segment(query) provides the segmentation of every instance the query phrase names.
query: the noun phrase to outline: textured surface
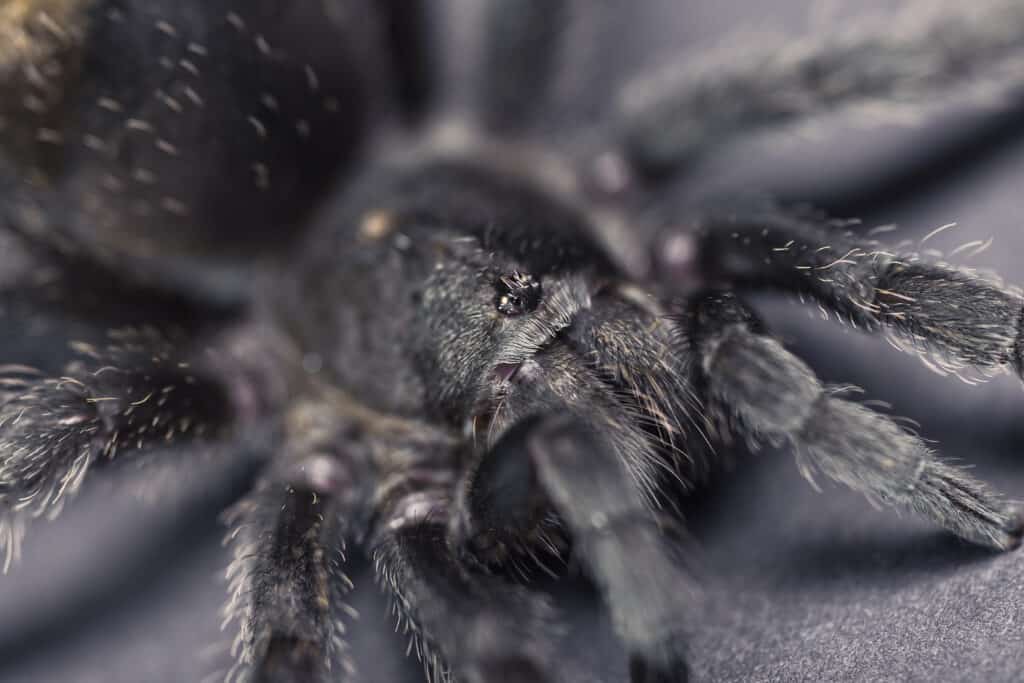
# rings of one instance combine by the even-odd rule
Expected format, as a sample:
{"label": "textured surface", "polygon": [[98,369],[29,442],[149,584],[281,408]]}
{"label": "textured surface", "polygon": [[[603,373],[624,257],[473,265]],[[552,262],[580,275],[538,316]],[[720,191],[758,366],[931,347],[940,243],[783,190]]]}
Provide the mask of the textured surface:
{"label": "textured surface", "polygon": [[[895,680],[1017,681],[1023,673],[1024,554],[996,555],[970,547],[920,521],[871,508],[862,497],[824,482],[821,495],[801,480],[789,454],[766,452],[745,459],[735,476],[714,484],[690,509],[713,608],[692,652],[696,680]],[[193,682],[227,666],[227,637],[218,630],[228,553],[220,547],[215,512],[239,493],[242,471],[196,472],[197,487],[167,511],[143,505],[122,486],[96,481],[54,524],[40,524],[25,545],[23,562],[0,582],[0,681]],[[1024,173],[1024,145],[996,135],[1006,124],[990,122],[975,147],[988,152],[981,160],[964,150],[937,161],[917,152],[947,148],[966,130],[978,133],[975,120],[952,113],[923,133],[884,128],[856,137],[837,134],[819,141],[796,139],[767,151],[754,141],[708,163],[699,185],[709,188],[771,189],[864,216],[869,224],[898,222],[905,228],[895,235],[916,240],[951,220],[961,224],[927,244],[947,251],[964,242],[996,236],[995,246],[967,263],[996,269],[1011,282],[1024,283],[1024,231],[1020,231],[1020,180]],[[896,413],[914,418],[943,454],[977,464],[976,474],[1009,495],[1024,500],[1024,463],[1020,463],[1024,393],[1017,382],[1004,377],[977,388],[937,376],[883,343],[817,320],[817,311],[767,299],[760,307],[769,324],[827,380],[860,383],[870,398],[890,401]],[[351,601],[363,616],[351,639],[354,660],[370,681],[419,681],[416,661],[403,659],[404,641],[394,633],[368,571],[359,571]],[[567,651],[592,664],[597,681],[624,681],[625,661],[587,588],[574,584],[551,586],[573,621]],[[657,31],[646,41],[634,36],[615,58],[630,66],[646,60],[630,56],[735,26],[743,2],[714,11],[701,6],[670,22],[657,13],[662,2],[649,5]],[[880,180],[919,164],[917,171],[888,187]],[[0,338],[5,345],[24,345],[23,335],[3,329]],[[797,18],[802,2],[787,2],[778,14]],[[792,31],[807,26],[802,18],[791,23]],[[857,186],[861,193],[835,190]]]}

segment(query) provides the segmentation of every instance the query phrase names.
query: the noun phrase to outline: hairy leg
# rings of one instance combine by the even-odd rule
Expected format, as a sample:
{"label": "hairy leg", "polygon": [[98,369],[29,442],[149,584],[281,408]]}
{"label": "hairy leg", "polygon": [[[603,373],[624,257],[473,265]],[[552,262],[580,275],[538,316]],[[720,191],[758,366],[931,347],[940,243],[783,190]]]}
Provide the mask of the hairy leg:
{"label": "hairy leg", "polygon": [[753,440],[763,438],[776,443],[788,443],[795,449],[801,470],[809,479],[815,471],[867,495],[872,500],[909,509],[967,540],[998,549],[1010,549],[1019,546],[1024,528],[1018,511],[963,470],[939,460],[920,438],[906,431],[894,421],[859,404],[841,398],[836,391],[822,385],[807,366],[764,333],[751,312],[732,294],[707,294],[694,299],[687,317],[695,352],[700,356],[707,405],[719,419],[733,422]]}
{"label": "hairy leg", "polygon": [[410,648],[415,648],[430,682],[444,681],[449,670],[468,683],[568,681],[557,655],[558,626],[555,612],[543,596],[481,571],[479,566],[463,562],[462,554],[450,546],[446,531],[451,481],[438,485],[436,471],[396,473],[379,493],[371,552],[381,585],[391,595],[400,626],[411,636]]}
{"label": "hairy leg", "polygon": [[249,496],[231,511],[232,541],[235,546],[235,561],[227,572],[232,584],[232,603],[226,611],[242,623],[233,653],[238,661],[228,680],[275,681],[319,681],[346,680],[354,671],[343,640],[343,596],[351,586],[342,569],[345,560],[342,518],[332,497],[282,481],[263,480]]}
{"label": "hairy leg", "polygon": [[[600,589],[608,605],[616,631],[630,652],[631,680],[635,683],[676,682],[686,680],[685,650],[687,638],[698,619],[701,606],[700,590],[681,555],[672,551],[647,503],[638,491],[614,448],[584,421],[568,417],[547,417],[526,421],[509,431],[488,458],[514,460],[547,496],[571,534],[575,553]],[[475,499],[467,515],[481,527],[501,512]],[[480,490],[500,486],[496,480],[480,480],[473,485]],[[506,526],[517,521],[513,514],[502,520]]]}
{"label": "hairy leg", "polygon": [[346,537],[353,536],[365,493],[366,454],[358,443],[346,443],[329,411],[303,402],[290,412],[284,457],[227,516],[231,531],[227,539],[234,549],[234,560],[228,570],[231,597],[224,609],[226,620],[236,620],[240,628],[232,649],[236,662],[228,676],[229,681],[351,681],[356,673],[345,644],[345,615],[355,617],[343,599],[352,586],[344,571]]}
{"label": "hairy leg", "polygon": [[864,107],[870,114],[862,117],[866,124],[879,121],[887,112],[892,120],[905,121],[909,115],[919,116],[952,100],[985,106],[1022,84],[1020,33],[1024,28],[1024,10],[1013,0],[985,0],[967,9],[953,3],[913,2],[901,13],[801,41],[767,41],[750,48],[750,36],[740,36],[746,50],[738,52],[732,43],[720,58],[696,56],[653,75],[638,78],[624,88],[623,105],[616,124],[623,157],[641,174],[651,177],[671,175],[708,148],[739,134],[804,121],[826,112]]}
{"label": "hairy leg", "polygon": [[17,557],[26,521],[41,516],[56,517],[67,498],[78,489],[91,466],[122,459],[148,448],[188,440],[199,448],[232,420],[230,401],[220,379],[204,375],[198,368],[192,368],[173,342],[153,329],[115,331],[105,349],[82,343],[75,346],[80,358],[66,366],[63,376],[49,377],[29,367],[5,366],[0,377],[0,454],[0,547],[6,568]]}
{"label": "hairy leg", "polygon": [[432,2],[428,0],[386,0],[378,4],[387,48],[393,65],[394,83],[393,90],[397,106],[405,123],[415,125],[436,108],[440,88],[437,58],[440,29]]}
{"label": "hairy leg", "polygon": [[[934,369],[969,375],[972,368],[984,375],[1010,369],[1020,376],[1024,370],[1024,338],[1021,326],[1024,314],[1024,300],[1018,290],[977,274],[945,264],[925,262],[913,254],[896,254],[875,243],[855,238],[820,216],[790,214],[771,207],[762,211],[710,216],[700,223],[695,235],[667,232],[654,253],[658,279],[673,288],[695,275],[700,280],[714,284],[775,288],[805,296],[854,325],[870,330],[888,329],[897,345],[920,352]],[[693,245],[692,256],[674,262],[671,244],[678,239]]]}
{"label": "hairy leg", "polygon": [[568,350],[556,347],[540,352],[513,375],[508,395],[493,418],[499,437],[464,483],[457,515],[451,526],[454,543],[487,557],[509,537],[524,536],[539,541],[536,510],[538,495],[559,514],[583,565],[602,591],[617,631],[631,653],[632,680],[642,682],[686,680],[685,647],[687,633],[701,607],[700,593],[683,557],[671,549],[654,514],[651,484],[658,478],[648,470],[658,459],[628,413],[612,399],[604,385]]}
{"label": "hairy leg", "polygon": [[481,66],[477,73],[481,124],[485,129],[500,133],[521,132],[543,108],[550,87],[558,71],[559,50],[568,12],[565,0],[525,0],[511,4],[500,0],[489,0],[485,5],[481,36],[485,36]]}

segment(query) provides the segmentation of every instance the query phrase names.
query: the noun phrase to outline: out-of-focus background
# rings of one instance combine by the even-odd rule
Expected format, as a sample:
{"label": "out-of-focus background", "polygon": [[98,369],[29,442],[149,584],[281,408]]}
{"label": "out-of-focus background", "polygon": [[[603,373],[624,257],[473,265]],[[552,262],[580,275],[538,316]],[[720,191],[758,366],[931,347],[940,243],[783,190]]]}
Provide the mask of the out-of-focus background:
{"label": "out-of-focus background", "polygon": [[[862,681],[889,680],[1016,681],[1024,677],[1024,554],[994,554],[971,547],[915,519],[872,508],[864,498],[823,481],[820,494],[799,477],[790,454],[766,450],[746,458],[693,502],[688,511],[714,608],[692,648],[693,677],[702,681]],[[25,544],[23,561],[0,579],[0,682],[194,682],[225,668],[229,658],[218,612],[226,591],[222,579],[228,560],[216,514],[245,487],[247,467],[224,465],[197,472],[194,481],[157,506],[141,502],[112,474],[95,479],[55,522],[35,524]],[[693,198],[762,191],[790,200],[813,202],[837,215],[861,217],[867,226],[898,223],[896,238],[917,240],[942,224],[959,223],[927,245],[947,252],[968,240],[995,238],[992,247],[964,264],[998,271],[1010,282],[1023,283],[1024,100],[1017,98],[998,111],[948,107],[922,126],[857,126],[840,119],[821,121],[813,133],[760,137],[732,143],[688,173],[684,196]],[[975,474],[1013,498],[1024,499],[1024,395],[1018,381],[1004,376],[977,387],[937,375],[883,342],[821,320],[815,309],[772,296],[757,299],[769,324],[827,380],[861,385],[869,398],[890,402],[895,413],[912,418],[945,455],[973,464]],[[614,84],[635,73],[743,43],[769,30],[799,40],[843,27],[855,17],[896,12],[908,3],[775,0],[769,3],[682,0],[578,2],[566,59],[574,60],[550,107],[550,129],[589,119],[612,99]],[[366,681],[386,683],[421,680],[357,552],[353,603],[362,616],[350,633],[354,655]],[[626,681],[626,663],[592,591],[581,580],[542,585],[553,592],[571,621],[565,653],[589,667],[596,681]],[[17,360],[60,353],[61,343],[43,321],[36,330],[6,325],[0,328],[0,351]],[[457,23],[473,12],[472,0],[452,0],[441,21]]]}

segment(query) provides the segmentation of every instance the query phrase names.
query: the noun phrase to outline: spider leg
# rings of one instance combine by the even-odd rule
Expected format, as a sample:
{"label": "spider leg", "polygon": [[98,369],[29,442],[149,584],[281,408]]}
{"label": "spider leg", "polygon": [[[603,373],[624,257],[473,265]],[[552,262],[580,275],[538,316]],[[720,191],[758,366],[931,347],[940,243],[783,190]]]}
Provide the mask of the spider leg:
{"label": "spider leg", "polygon": [[765,334],[749,309],[731,294],[709,294],[694,298],[689,314],[695,351],[699,354],[708,407],[724,420],[733,419],[748,436],[792,444],[805,477],[817,472],[883,503],[906,508],[967,540],[1002,550],[1018,547],[1024,530],[1019,512],[961,469],[939,460],[920,438],[910,433],[889,418],[838,396],[837,392],[822,385],[806,365]]}
{"label": "spider leg", "polygon": [[394,71],[394,87],[396,103],[404,121],[413,125],[417,124],[436,107],[439,87],[439,77],[436,57],[439,29],[435,24],[432,4],[427,0],[386,0],[378,5],[387,45]]}
{"label": "spider leg", "polygon": [[4,569],[17,558],[26,521],[45,515],[52,518],[58,514],[67,498],[76,492],[91,466],[120,460],[149,447],[190,439],[200,445],[231,421],[228,397],[218,380],[189,368],[173,342],[151,329],[114,332],[107,348],[101,349],[83,342],[75,345],[81,359],[68,364],[62,376],[52,377],[25,366],[3,366],[0,378],[0,553],[4,554]]}
{"label": "spider leg", "polygon": [[742,37],[747,51],[738,53],[734,42],[720,58],[694,58],[660,74],[636,79],[626,87],[617,127],[623,156],[641,174],[650,178],[672,174],[709,147],[735,135],[804,120],[825,112],[862,106],[871,108],[864,121],[877,121],[887,111],[893,120],[906,120],[908,114],[919,116],[930,106],[949,102],[956,92],[956,103],[971,102],[983,107],[1022,84],[1024,77],[1019,65],[1022,54],[1018,37],[1024,30],[1024,10],[1013,0],[986,0],[966,11],[949,3],[912,2],[901,16],[886,16],[884,26],[854,26],[844,32],[809,39],[749,47],[749,37]]}
{"label": "spider leg", "polygon": [[520,132],[530,124],[537,113],[543,110],[543,105],[556,74],[560,46],[568,9],[564,0],[525,0],[511,4],[500,0],[490,0],[484,4],[481,35],[486,36],[478,74],[479,112],[482,126],[487,130],[502,133]]}
{"label": "spider leg", "polygon": [[225,542],[233,547],[233,561],[227,571],[230,595],[224,607],[225,625],[233,620],[239,628],[231,650],[236,662],[226,677],[231,681],[326,681],[355,679],[355,670],[345,641],[346,621],[358,617],[343,600],[353,586],[344,572],[346,541],[366,536],[366,520],[374,482],[371,460],[374,443],[326,396],[295,401],[285,412],[282,452],[248,496],[225,514],[230,531]]}
{"label": "spider leg", "polygon": [[428,681],[449,681],[449,670],[461,681],[472,683],[566,681],[565,667],[557,657],[558,626],[555,612],[544,596],[483,572],[469,563],[449,544],[446,531],[451,482],[438,482],[436,470],[418,472],[414,470],[396,473],[380,486],[371,552],[381,585],[390,594],[400,624],[411,637],[410,646],[423,661]]}
{"label": "spider leg", "polygon": [[[672,552],[648,504],[633,483],[627,469],[613,447],[589,425],[575,417],[551,416],[524,421],[509,431],[488,458],[513,459],[529,471],[571,532],[576,552],[605,597],[617,632],[630,652],[631,681],[635,683],[676,682],[686,680],[685,641],[701,604],[700,591],[682,559]],[[481,521],[502,511],[481,506]],[[479,481],[476,487],[489,487],[495,482]],[[502,523],[514,522],[514,517],[506,517]]]}
{"label": "spider leg", "polygon": [[479,467],[464,484],[457,515],[451,527],[453,542],[476,552],[491,552],[494,538],[537,531],[531,509],[540,491],[567,527],[583,564],[601,590],[618,634],[630,651],[633,682],[683,681],[687,675],[684,650],[689,628],[701,606],[700,592],[684,560],[670,549],[652,509],[652,472],[644,471],[656,457],[632,423],[600,382],[566,349],[549,348],[533,358],[512,377],[513,388],[495,418],[501,437],[483,457]]}
{"label": "spider leg", "polygon": [[[359,511],[358,486],[365,468],[360,448],[334,447],[330,452],[310,450],[308,442],[296,442],[294,435],[285,448],[302,450],[291,455],[257,484],[253,491],[226,515],[231,529],[228,540],[234,547],[234,560],[227,571],[232,596],[224,609],[226,621],[236,620],[240,627],[231,652],[237,661],[227,677],[228,681],[263,681],[270,682],[351,680],[355,673],[345,640],[344,615],[356,616],[343,600],[353,585],[344,573],[346,537],[351,536]],[[301,406],[297,412],[313,413],[297,420],[304,428],[323,432],[322,425],[316,425],[317,413]]]}
{"label": "spider leg", "polygon": [[[937,370],[956,373],[974,367],[989,375],[1010,368],[1020,376],[1024,370],[1024,337],[1021,330],[1024,299],[1018,291],[993,280],[946,264],[925,262],[913,254],[897,255],[874,243],[855,239],[820,217],[791,215],[771,208],[762,212],[708,217],[699,227],[696,238],[669,231],[654,251],[658,278],[673,288],[693,276],[707,283],[776,288],[806,296],[854,324],[870,330],[889,329],[896,345],[918,351]],[[695,262],[673,262],[672,249],[664,247],[679,239],[696,239]]]}
{"label": "spider leg", "polygon": [[498,682],[518,683],[567,680],[557,671],[565,665],[558,662],[556,650],[559,633],[553,608],[538,594],[495,577],[476,572],[463,562],[448,548],[446,526],[441,520],[416,523],[388,534],[375,548],[373,556],[382,584],[394,598],[400,621],[407,624],[430,681],[442,681],[446,665],[462,680],[472,683]]}

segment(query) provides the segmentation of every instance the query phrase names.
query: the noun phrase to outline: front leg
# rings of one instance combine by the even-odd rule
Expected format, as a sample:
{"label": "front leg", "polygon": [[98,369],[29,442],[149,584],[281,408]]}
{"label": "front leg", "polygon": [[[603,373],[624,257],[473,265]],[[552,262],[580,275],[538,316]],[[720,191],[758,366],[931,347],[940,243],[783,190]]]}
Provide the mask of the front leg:
{"label": "front leg", "polygon": [[630,652],[630,680],[634,683],[678,683],[687,680],[686,642],[698,618],[702,603],[701,592],[682,555],[674,552],[611,442],[583,420],[571,416],[553,415],[524,420],[509,430],[483,460],[481,468],[465,482],[459,515],[450,527],[455,543],[485,557],[497,539],[501,544],[517,538],[543,543],[536,517],[530,513],[539,506],[538,499],[545,500],[557,511],[572,537],[574,551],[603,594],[617,632]]}
{"label": "front leg", "polygon": [[885,331],[899,347],[919,353],[934,370],[981,378],[1008,370],[1024,377],[1024,299],[1018,289],[950,264],[929,262],[912,253],[899,253],[880,244],[854,236],[819,214],[789,212],[770,206],[759,210],[712,213],[700,220],[691,232],[673,229],[663,232],[652,251],[653,276],[664,288],[678,292],[699,283],[715,286],[778,290],[812,300],[828,313],[870,332]]}
{"label": "front leg", "polygon": [[[255,490],[233,509],[229,517],[232,528],[229,538],[234,548],[234,561],[228,571],[232,596],[224,611],[227,620],[238,619],[240,629],[231,651],[236,660],[227,680],[264,682],[353,680],[355,672],[345,640],[345,616],[355,617],[343,598],[353,586],[344,572],[346,531],[351,521],[350,512],[340,499],[345,495],[334,484],[352,484],[344,479],[345,464],[320,456],[307,457],[300,467],[321,471],[301,481],[290,481],[290,473],[280,472],[259,482]],[[313,481],[319,477],[334,478],[339,473],[336,481]]]}
{"label": "front leg", "polygon": [[391,597],[401,627],[407,632],[431,683],[448,681],[450,673],[466,683],[532,683],[572,681],[558,657],[559,628],[556,613],[543,595],[481,571],[479,566],[465,563],[463,553],[449,545],[447,533],[454,472],[430,466],[402,469],[382,479],[376,498],[375,522],[370,551],[381,586]]}
{"label": "front leg", "polygon": [[227,571],[230,597],[223,609],[226,624],[233,620],[239,627],[231,650],[235,661],[227,680],[275,683],[287,681],[318,682],[359,680],[345,640],[346,625],[358,616],[344,601],[353,586],[345,572],[347,542],[363,537],[374,484],[371,460],[375,442],[359,436],[359,429],[330,401],[320,396],[296,401],[285,413],[285,438],[279,456],[248,495],[226,513],[229,530],[226,542],[233,550],[233,560]]}
{"label": "front leg", "polygon": [[466,477],[451,530],[454,542],[489,559],[487,552],[527,540],[542,545],[545,529],[539,525],[545,510],[556,512],[581,563],[601,591],[617,633],[629,652],[632,683],[676,683],[687,679],[686,644],[703,607],[700,589],[684,557],[669,544],[653,511],[661,477],[672,471],[637,425],[636,417],[582,359],[609,359],[607,348],[583,355],[555,345],[527,360],[513,375],[487,432],[501,436],[480,458],[479,467]]}
{"label": "front leg", "polygon": [[[79,342],[75,346],[79,359],[66,366],[63,376],[49,377],[29,367],[0,366],[0,553],[5,571],[17,557],[26,523],[33,518],[58,515],[67,499],[78,490],[91,467],[153,450],[153,446],[189,441],[201,449],[235,420],[224,379],[229,375],[219,363],[202,369],[191,364],[195,359],[179,350],[177,341],[152,329],[114,331],[105,349]],[[140,464],[150,461],[135,457]]]}
{"label": "front leg", "polygon": [[841,32],[830,31],[799,40],[791,38],[750,45],[748,36],[740,40],[742,47],[676,62],[634,79],[623,87],[620,110],[611,127],[622,156],[642,182],[651,185],[678,177],[705,153],[715,151],[739,136],[791,129],[794,125],[816,121],[829,114],[842,113],[868,127],[888,118],[906,123],[909,112],[918,122],[954,98],[957,106],[987,107],[995,92],[1010,93],[1020,86],[1024,74],[1019,65],[1024,14],[1019,3],[1002,0],[985,0],[972,4],[969,11],[957,5],[923,1],[909,4],[903,13],[890,16],[883,32],[871,21],[849,22]]}
{"label": "front leg", "polygon": [[738,428],[750,440],[790,445],[796,452],[801,471],[809,480],[816,471],[868,496],[871,500],[908,509],[971,542],[1001,550],[1019,547],[1024,529],[1019,511],[966,472],[937,458],[924,442],[889,418],[842,397],[837,390],[824,387],[808,366],[763,332],[752,312],[732,294],[709,293],[693,300],[687,318],[695,352],[699,355],[705,403],[713,416]]}

